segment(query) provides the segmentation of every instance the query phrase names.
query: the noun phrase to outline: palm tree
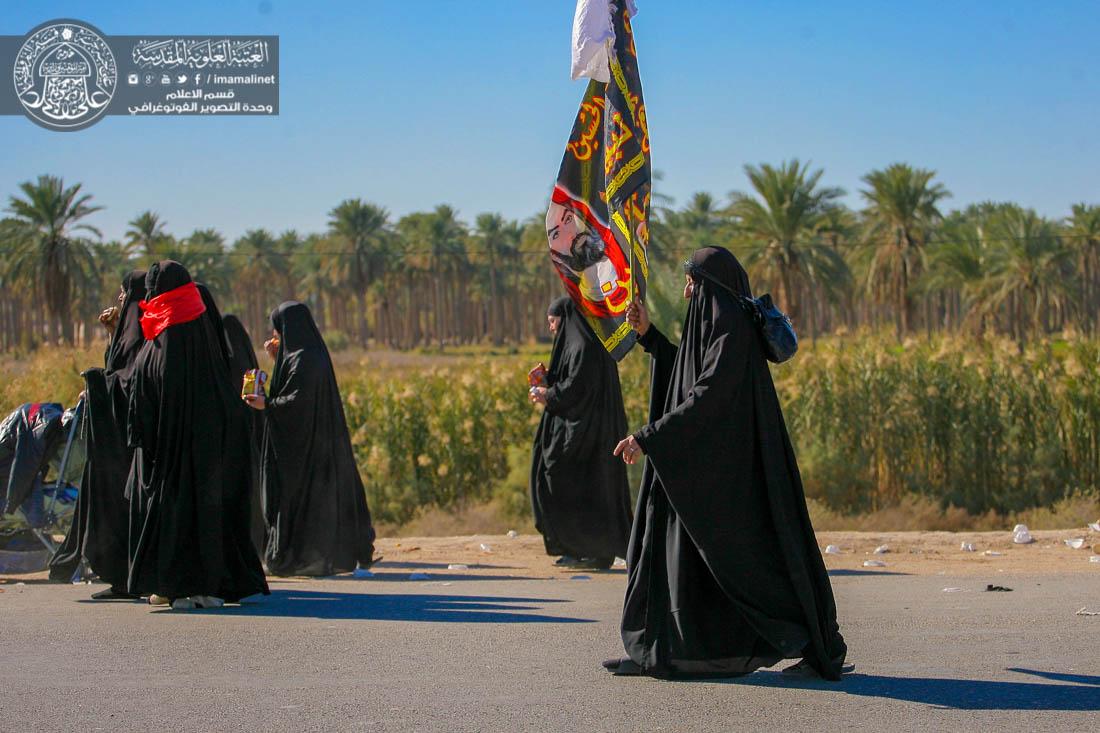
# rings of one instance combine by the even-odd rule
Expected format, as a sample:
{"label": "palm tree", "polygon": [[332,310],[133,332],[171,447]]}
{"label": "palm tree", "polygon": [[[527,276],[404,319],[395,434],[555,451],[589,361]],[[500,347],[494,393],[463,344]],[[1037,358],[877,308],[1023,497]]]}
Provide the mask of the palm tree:
{"label": "palm tree", "polygon": [[503,306],[501,295],[500,269],[513,259],[511,255],[518,246],[522,230],[518,222],[505,220],[502,215],[495,213],[483,213],[476,216],[474,237],[478,247],[477,254],[479,260],[484,262],[488,275],[487,313],[488,317],[488,330],[494,345],[502,343],[504,335],[501,325]]}
{"label": "palm tree", "polygon": [[304,238],[291,260],[289,270],[297,286],[297,290],[303,300],[309,304],[319,327],[323,332],[326,327],[326,294],[332,290],[333,282],[325,266],[327,254],[331,248],[328,237],[320,234],[310,234]]}
{"label": "palm tree", "polygon": [[276,239],[270,232],[264,229],[254,229],[245,232],[233,245],[233,253],[238,256],[236,284],[238,288],[236,295],[237,302],[244,307],[249,329],[254,334],[268,332],[267,315],[275,304],[270,302],[268,291],[271,283],[285,283],[290,266],[290,258],[281,256]]}
{"label": "palm tree", "polygon": [[341,282],[355,294],[359,301],[356,317],[358,335],[360,343],[365,346],[368,338],[367,301],[368,290],[375,280],[382,276],[386,259],[386,251],[391,241],[391,234],[388,211],[384,208],[358,199],[346,199],[329,212],[329,230],[332,244],[339,253],[339,272]]}
{"label": "palm tree", "polygon": [[431,212],[423,216],[421,237],[418,243],[409,243],[414,248],[418,245],[423,248],[422,254],[428,258],[432,286],[431,291],[435,337],[441,346],[455,333],[455,324],[444,315],[449,311],[457,319],[457,314],[452,306],[451,290],[455,280],[464,271],[466,262],[465,253],[466,230],[453,207],[441,203]]}
{"label": "palm tree", "polygon": [[1077,253],[1080,282],[1080,307],[1084,327],[1096,335],[1100,324],[1096,314],[1100,309],[1100,282],[1097,277],[1100,273],[1100,206],[1079,203],[1072,206],[1072,214],[1066,221],[1067,230],[1066,234],[1067,244]]}
{"label": "palm tree", "polygon": [[1006,307],[1013,335],[1022,347],[1026,334],[1050,329],[1050,306],[1062,308],[1073,301],[1071,281],[1072,267],[1072,251],[1062,245],[1055,223],[1038,215],[1032,210],[1010,205],[992,219],[990,240],[996,244],[990,256],[988,282],[984,296],[984,306],[989,310]]}
{"label": "palm tree", "polygon": [[962,212],[954,212],[941,224],[942,240],[938,240],[928,246],[928,266],[919,283],[922,291],[942,294],[951,301],[947,309],[949,321],[953,315],[955,327],[961,325],[963,320],[977,321],[979,333],[984,328],[985,314],[975,305],[981,301],[989,252],[980,217]]}
{"label": "palm tree", "polygon": [[204,283],[212,292],[224,298],[228,295],[233,279],[232,259],[225,256],[225,238],[216,229],[208,228],[195,230],[187,237],[161,250],[170,258],[179,261],[186,267],[195,281]]}
{"label": "palm tree", "polygon": [[686,258],[694,250],[711,245],[727,238],[729,221],[728,214],[718,206],[713,196],[706,192],[695,192],[685,207],[679,210],[668,207],[659,208],[650,221],[652,234],[649,251],[652,259],[668,263]]}
{"label": "palm tree", "polygon": [[81,184],[66,187],[61,178],[43,174],[35,183],[25,182],[19,185],[24,197],[10,196],[8,210],[13,216],[7,228],[13,245],[11,253],[4,266],[13,280],[27,286],[38,296],[44,299],[49,316],[48,323],[49,340],[56,341],[56,328],[59,323],[65,343],[73,344],[73,293],[95,277],[96,269],[91,250],[92,241],[81,233],[102,237],[98,229],[80,221],[103,207],[91,205],[91,195],[81,194]]}
{"label": "palm tree", "polygon": [[280,288],[283,300],[295,299],[297,290],[294,269],[294,262],[297,255],[305,246],[306,239],[295,230],[291,229],[283,232],[276,238],[275,251],[282,262],[279,268],[282,278]]}
{"label": "palm tree", "polygon": [[800,301],[800,293],[810,302],[819,288],[829,297],[835,296],[849,277],[846,263],[840,254],[822,234],[828,213],[845,192],[838,187],[818,187],[824,170],[810,171],[810,163],[802,164],[795,159],[775,167],[767,164],[744,167],[755,195],[732,192],[729,211],[735,219],[736,241],[747,268],[762,282],[781,287],[781,295],[777,298],[789,311],[792,320],[798,320],[804,310],[808,315],[811,334],[816,333],[813,303]]}
{"label": "palm tree", "polygon": [[127,224],[129,228],[126,233],[126,241],[133,255],[143,255],[149,258],[158,259],[167,254],[172,245],[171,237],[165,230],[165,224],[156,213],[148,210],[139,214]]}
{"label": "palm tree", "polygon": [[867,290],[894,300],[896,325],[898,337],[911,331],[913,319],[913,305],[911,287],[923,270],[924,249],[942,218],[937,203],[951,194],[941,184],[932,182],[935,171],[915,168],[903,163],[896,163],[884,169],[871,171],[861,179],[869,187],[860,192],[869,205],[864,211],[866,228],[863,242],[867,263]]}

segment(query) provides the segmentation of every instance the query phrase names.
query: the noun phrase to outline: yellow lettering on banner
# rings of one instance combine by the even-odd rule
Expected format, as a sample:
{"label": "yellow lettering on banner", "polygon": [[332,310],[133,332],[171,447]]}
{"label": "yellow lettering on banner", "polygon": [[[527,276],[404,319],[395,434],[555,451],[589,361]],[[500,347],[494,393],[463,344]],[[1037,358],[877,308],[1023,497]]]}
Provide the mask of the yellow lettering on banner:
{"label": "yellow lettering on banner", "polygon": [[627,178],[642,167],[645,163],[645,153],[639,152],[633,159],[626,164],[606,186],[606,196],[609,201],[616,191],[621,188]]}
{"label": "yellow lettering on banner", "polygon": [[629,333],[631,329],[629,322],[624,321],[616,331],[603,341],[606,350],[610,353],[624,340]]}
{"label": "yellow lettering on banner", "polygon": [[611,213],[611,218],[613,222],[628,242],[632,242],[636,260],[640,266],[643,278],[648,281],[649,276],[646,249],[643,245],[639,237],[632,237],[621,211],[616,210]]}
{"label": "yellow lettering on banner", "polygon": [[609,60],[609,65],[615,80],[616,84],[626,101],[633,121],[637,123],[637,118],[635,102],[630,93],[621,65],[618,61],[617,56],[612,55]]}
{"label": "yellow lettering on banner", "polygon": [[616,224],[620,231],[627,240],[627,241],[631,241],[631,235],[628,227],[622,215],[621,211],[615,210],[612,214],[612,221]]}

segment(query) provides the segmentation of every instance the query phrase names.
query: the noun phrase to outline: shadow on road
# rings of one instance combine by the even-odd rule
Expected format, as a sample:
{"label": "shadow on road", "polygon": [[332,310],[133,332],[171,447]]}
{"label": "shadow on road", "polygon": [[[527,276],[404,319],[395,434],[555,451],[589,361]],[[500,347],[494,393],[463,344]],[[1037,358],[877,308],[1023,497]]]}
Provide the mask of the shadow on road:
{"label": "shadow on road", "polygon": [[566,602],[556,599],[484,596],[350,593],[287,589],[275,589],[270,596],[236,606],[228,606],[219,610],[199,613],[239,616],[293,617],[344,620],[480,623],[591,623],[595,620],[526,612],[542,610],[543,605]]}
{"label": "shadow on road", "polygon": [[[434,562],[412,561],[394,561],[382,560],[371,567],[375,571],[389,569],[447,569],[450,563]],[[511,566],[477,563],[464,563],[470,568],[483,569],[512,570],[525,569],[518,566]]]}
{"label": "shadow on road", "polygon": [[813,689],[841,694],[907,701],[942,708],[963,710],[1032,711],[1100,711],[1100,693],[1094,685],[1100,684],[1100,678],[1020,670],[1010,670],[1074,682],[1092,680],[1086,684],[1049,684],[1026,682],[933,678],[913,678],[858,674],[845,675],[841,683],[787,677],[777,672],[759,672],[745,677],[720,681],[726,684],[795,689]]}
{"label": "shadow on road", "polygon": [[1042,678],[1066,682],[1071,682],[1081,684],[1100,686],[1100,676],[1095,676],[1052,672],[1026,669],[1024,668],[1009,668],[1008,671],[1037,676]]}
{"label": "shadow on road", "polygon": [[[399,571],[408,570],[421,572],[428,576],[427,580],[440,581],[516,580],[535,580],[536,578],[517,575],[482,575],[464,572],[460,569],[449,570],[449,563],[413,561],[382,561],[371,566],[372,577],[360,578],[350,573],[326,577],[325,580],[349,581],[409,581],[409,573]],[[473,563],[466,565],[466,570],[474,569],[489,570],[523,570],[518,567]]]}
{"label": "shadow on road", "polygon": [[[442,571],[431,569],[417,570],[428,578],[416,578],[416,580],[443,581],[481,581],[540,580],[538,578],[516,575],[499,575],[477,574],[460,571],[446,571],[446,565]],[[325,577],[325,581],[350,581],[370,583],[375,582],[409,582],[411,573],[397,570],[393,572],[384,572],[385,568],[372,569],[372,575],[368,578],[357,578],[350,574]]]}

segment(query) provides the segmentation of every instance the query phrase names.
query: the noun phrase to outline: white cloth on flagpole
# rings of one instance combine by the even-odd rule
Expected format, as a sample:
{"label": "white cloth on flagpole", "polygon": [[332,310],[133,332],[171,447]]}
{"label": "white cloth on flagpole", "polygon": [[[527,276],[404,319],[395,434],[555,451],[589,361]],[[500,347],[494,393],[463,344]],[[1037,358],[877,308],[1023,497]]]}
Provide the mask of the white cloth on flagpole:
{"label": "white cloth on flagpole", "polygon": [[[578,0],[573,24],[571,77],[574,81],[585,76],[607,84],[610,80],[608,49],[614,42],[615,37],[612,20],[616,5],[615,0]],[[626,2],[632,19],[638,11],[633,0],[617,0],[617,2]]]}

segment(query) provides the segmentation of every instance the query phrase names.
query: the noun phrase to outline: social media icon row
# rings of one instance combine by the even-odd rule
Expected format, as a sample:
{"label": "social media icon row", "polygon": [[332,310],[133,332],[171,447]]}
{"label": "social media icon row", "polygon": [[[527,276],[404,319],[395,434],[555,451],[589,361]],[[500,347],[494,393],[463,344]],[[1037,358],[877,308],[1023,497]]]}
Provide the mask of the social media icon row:
{"label": "social media icon row", "polygon": [[[132,86],[136,86],[140,84],[142,80],[141,74],[136,73],[129,73],[127,77],[127,83]],[[144,84],[147,86],[152,86],[158,83],[158,75],[151,73],[144,74]],[[173,84],[173,78],[168,74],[161,74],[159,77],[159,84],[167,86]],[[178,74],[175,78],[175,84],[187,84],[191,77],[186,74]],[[200,84],[200,74],[194,74],[194,84]]]}

